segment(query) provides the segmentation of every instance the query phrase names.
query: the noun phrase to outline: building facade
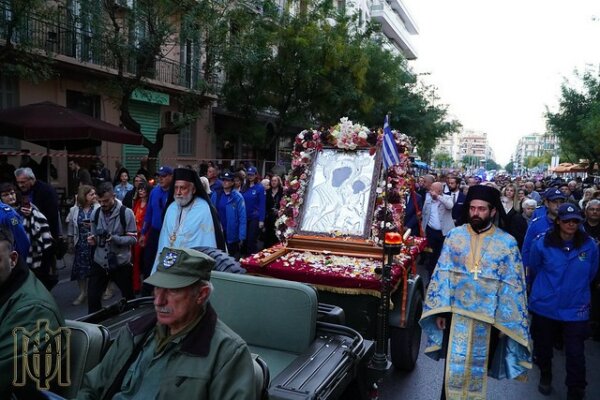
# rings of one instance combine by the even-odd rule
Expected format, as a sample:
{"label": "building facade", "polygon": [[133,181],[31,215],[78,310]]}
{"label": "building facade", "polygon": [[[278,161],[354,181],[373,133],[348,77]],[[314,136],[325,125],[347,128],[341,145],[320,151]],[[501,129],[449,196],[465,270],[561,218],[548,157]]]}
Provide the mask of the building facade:
{"label": "building facade", "polygon": [[[25,79],[19,79],[0,73],[0,108],[7,108],[45,101],[49,101],[92,116],[115,125],[121,125],[117,98],[109,85],[119,74],[119,68],[111,54],[107,41],[111,27],[105,25],[109,19],[100,2],[81,0],[70,0],[52,5],[53,19],[42,13],[28,16],[28,24],[22,27],[15,39],[18,43],[20,37],[27,37],[33,52],[38,52],[50,61],[53,72],[52,77],[40,83]],[[144,74],[143,89],[136,89],[132,94],[128,105],[132,118],[140,124],[142,134],[154,142],[158,128],[174,123],[181,115],[177,100],[182,95],[198,88],[202,81],[201,60],[196,44],[183,37],[177,28],[160,51],[164,56],[153,61],[152,68]],[[199,111],[200,117],[180,134],[166,139],[157,164],[196,164],[198,159],[213,158],[214,139],[211,133],[211,111],[207,108]],[[102,146],[83,148],[69,154],[58,152],[52,161],[59,171],[55,186],[66,186],[67,174],[67,157],[79,157],[81,166],[87,167],[98,158],[114,173],[116,162],[120,162],[133,174],[138,170],[141,158],[149,152],[145,147],[102,142]],[[114,19],[127,34],[127,46],[141,46],[146,30],[136,17],[133,0],[118,1]],[[46,152],[45,148],[26,142],[3,137],[0,141],[0,152],[10,155],[27,148],[37,158]],[[0,4],[1,12],[5,19],[0,29],[7,29],[14,14],[9,1],[2,0]],[[122,65],[123,77],[135,76],[140,60],[125,60]],[[181,26],[180,15],[170,15],[170,22],[174,28]],[[8,157],[11,164],[19,166],[19,155]]]}
{"label": "building facade", "polygon": [[527,169],[527,160],[531,157],[536,157],[547,156],[548,158],[559,155],[560,148],[557,136],[550,133],[533,133],[533,134],[522,136],[517,143],[517,145],[511,159],[513,163],[514,170],[520,174],[524,173]]}

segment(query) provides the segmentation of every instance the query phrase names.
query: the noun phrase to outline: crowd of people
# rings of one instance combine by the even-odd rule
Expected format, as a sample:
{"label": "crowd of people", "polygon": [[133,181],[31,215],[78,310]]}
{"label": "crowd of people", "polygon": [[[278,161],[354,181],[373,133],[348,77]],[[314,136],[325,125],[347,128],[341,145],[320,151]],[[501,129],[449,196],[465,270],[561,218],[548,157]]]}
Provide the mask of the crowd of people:
{"label": "crowd of people", "polygon": [[3,157],[1,165],[4,182],[0,182],[1,200],[18,214],[30,241],[27,261],[32,271],[50,291],[57,282],[56,260],[63,257],[66,250],[72,254],[71,279],[77,282],[79,292],[72,305],[88,304],[89,313],[101,309],[101,300],[111,298],[117,286],[124,297],[129,299],[139,294],[149,296],[151,288],[141,282],[156,269],[160,252],[165,246],[191,248],[200,246],[215,247],[227,252],[236,259],[255,253],[264,246],[271,246],[279,242],[275,232],[275,222],[283,191],[282,178],[274,173],[261,177],[253,165],[241,165],[235,169],[221,171],[213,162],[204,163],[195,168],[191,166],[176,168],[166,165],[160,166],[154,175],[149,172],[147,158],[143,158],[135,175],[131,174],[120,162],[116,162],[114,175],[97,159],[85,168],[76,157],[68,160],[69,176],[67,192],[72,196],[72,206],[66,216],[60,216],[58,196],[55,188],[37,177],[42,168],[26,153],[19,168],[13,168]]}
{"label": "crowd of people", "polygon": [[[430,279],[421,323],[430,340],[426,352],[435,359],[446,358],[442,398],[462,398],[468,392],[469,396],[485,396],[485,379],[488,369],[491,376],[516,378],[527,368],[531,359],[540,369],[539,392],[548,396],[552,391],[552,361],[554,348],[564,349],[566,361],[566,383],[569,400],[583,399],[587,387],[584,342],[591,335],[594,341],[600,341],[600,283],[598,242],[600,230],[600,192],[593,179],[565,181],[551,177],[535,180],[498,176],[494,181],[484,182],[477,177],[443,176],[425,175],[418,179],[416,200],[421,211],[421,229],[431,250],[425,263]],[[511,354],[500,364],[496,359],[498,354]],[[466,350],[471,355],[470,361],[461,356]]]}
{"label": "crowd of people", "polygon": [[[86,376],[79,398],[95,398],[109,390],[153,397],[157,390],[166,393],[172,390],[202,397],[250,399],[247,387],[253,387],[254,369],[248,348],[242,340],[219,321],[207,301],[211,291],[210,274],[216,261],[191,248],[204,247],[219,248],[237,258],[255,252],[265,243],[276,244],[275,219],[283,191],[281,178],[277,175],[260,178],[254,166],[243,166],[234,171],[220,172],[212,163],[199,168],[162,166],[151,176],[144,158],[131,183],[129,171],[118,164],[113,178],[101,162],[94,162],[89,171],[75,159],[69,161],[69,192],[73,194],[73,204],[66,216],[61,216],[56,188],[38,178],[39,169],[28,155],[17,169],[2,168],[0,215],[0,303],[3,327],[21,327],[33,331],[36,323],[27,316],[48,319],[47,330],[64,326],[64,320],[50,292],[57,282],[56,263],[67,252],[72,253],[71,279],[77,282],[79,293],[72,305],[87,304],[89,314],[102,308],[101,299],[111,297],[111,284],[117,287],[125,299],[154,294],[158,313],[148,326],[133,329],[134,336],[117,339],[128,343],[139,338],[158,337],[160,349],[135,346],[127,351],[139,352],[144,360],[160,360],[147,365],[135,364],[141,377],[132,388],[105,387],[103,367],[112,373],[121,362],[127,370],[130,364],[123,352],[109,353],[95,375]],[[206,374],[213,377],[203,387],[195,384],[159,387],[147,369],[161,373],[166,365],[183,366],[195,361],[197,357],[207,358]],[[7,369],[15,357],[7,346],[0,348],[0,364]],[[0,398],[13,389],[11,377],[7,375],[0,383]],[[28,398],[34,388],[28,386],[17,390]],[[181,349],[187,356],[175,356]],[[13,338],[7,333],[6,340]]]}
{"label": "crowd of people", "polygon": [[[416,235],[426,236],[430,250],[424,261],[430,279],[421,323],[430,342],[426,352],[436,358],[446,358],[443,397],[460,397],[466,386],[475,399],[485,391],[486,362],[493,376],[518,377],[532,358],[542,372],[538,388],[543,395],[551,394],[553,348],[564,348],[566,359],[566,383],[569,399],[583,399],[586,386],[584,342],[590,334],[600,341],[600,290],[598,244],[600,237],[600,190],[592,180],[526,179],[500,176],[488,183],[475,176],[419,176],[415,191],[406,197],[405,225]],[[29,156],[18,168],[2,169],[0,187],[0,285],[12,289],[0,293],[0,307],[6,307],[9,296],[22,293],[23,285],[43,285],[49,292],[56,283],[56,262],[69,250],[73,255],[71,278],[80,287],[74,305],[87,303],[90,314],[101,309],[101,299],[111,297],[111,281],[126,299],[154,293],[158,316],[145,327],[134,326],[128,335],[118,339],[128,346],[153,334],[158,344],[141,348],[139,361],[130,372],[139,375],[154,352],[175,352],[175,347],[166,347],[166,338],[175,339],[176,346],[191,350],[191,356],[206,356],[179,335],[202,335],[199,321],[213,329],[220,326],[206,301],[210,293],[209,271],[215,263],[198,252],[180,249],[218,248],[237,259],[278,243],[275,224],[283,193],[283,179],[274,173],[261,177],[253,165],[222,171],[213,163],[173,168],[164,164],[152,175],[144,158],[135,176],[119,164],[113,176],[99,160],[86,169],[75,159],[69,161],[69,191],[75,200],[67,216],[60,215],[56,190],[38,176],[40,169]],[[112,352],[106,363],[83,383],[89,393],[105,391],[103,376],[126,356]],[[249,367],[247,350],[234,334],[221,326],[218,339],[226,341],[242,371]],[[41,296],[55,326],[64,323],[52,302]],[[148,386],[120,387],[132,392],[163,390],[145,378]],[[466,334],[472,360],[461,359]],[[498,351],[513,358],[508,365],[492,356]],[[204,265],[204,269],[185,269],[192,261]],[[225,392],[232,391],[240,395],[240,389],[232,386],[218,388]],[[230,364],[219,354],[215,365]],[[155,371],[167,364],[155,364]]]}

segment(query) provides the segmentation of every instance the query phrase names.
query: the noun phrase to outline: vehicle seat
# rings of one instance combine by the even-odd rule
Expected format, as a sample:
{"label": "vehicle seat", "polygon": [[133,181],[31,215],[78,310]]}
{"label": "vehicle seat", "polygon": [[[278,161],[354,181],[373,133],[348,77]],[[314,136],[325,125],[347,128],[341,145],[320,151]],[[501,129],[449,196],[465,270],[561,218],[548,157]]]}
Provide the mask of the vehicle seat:
{"label": "vehicle seat", "polygon": [[210,300],[220,319],[245,340],[252,353],[257,353],[265,361],[272,376],[275,377],[300,355],[304,353],[315,340],[318,303],[316,291],[311,287],[301,283],[243,274],[235,274],[212,271],[211,281],[215,288]]}
{"label": "vehicle seat", "polygon": [[94,367],[99,364],[110,344],[110,336],[108,331],[104,326],[72,320],[66,320],[66,325],[70,330],[70,363],[71,387],[61,387],[56,393],[66,398],[74,398],[77,394],[85,374]]}

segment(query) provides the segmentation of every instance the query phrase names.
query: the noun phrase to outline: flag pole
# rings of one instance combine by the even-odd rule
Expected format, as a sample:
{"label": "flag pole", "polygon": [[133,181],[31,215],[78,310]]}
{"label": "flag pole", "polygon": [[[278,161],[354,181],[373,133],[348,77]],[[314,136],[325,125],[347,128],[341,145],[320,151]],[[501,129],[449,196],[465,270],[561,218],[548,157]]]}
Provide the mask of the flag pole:
{"label": "flag pole", "polygon": [[[386,235],[388,228],[388,191],[389,181],[388,170],[398,159],[397,151],[395,140],[390,144],[390,134],[393,135],[389,123],[389,113],[385,116],[384,127],[384,138],[383,153],[384,175],[384,188],[383,192],[384,200],[384,212],[382,232],[383,232],[383,255],[381,273],[381,291],[380,302],[378,312],[376,348],[371,360],[371,366],[375,369],[381,371],[386,371],[392,366],[387,356],[388,352],[388,325],[390,298],[391,268],[393,260],[394,249],[386,244]],[[394,150],[397,153],[395,158],[390,154],[390,150]],[[389,146],[393,143],[393,149]]]}

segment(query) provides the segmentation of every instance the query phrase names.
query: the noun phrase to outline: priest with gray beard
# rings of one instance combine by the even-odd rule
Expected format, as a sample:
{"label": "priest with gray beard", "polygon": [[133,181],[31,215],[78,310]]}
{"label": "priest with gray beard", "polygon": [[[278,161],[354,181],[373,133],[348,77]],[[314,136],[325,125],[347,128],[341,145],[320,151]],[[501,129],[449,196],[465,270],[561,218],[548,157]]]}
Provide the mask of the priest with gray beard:
{"label": "priest with gray beard", "polygon": [[165,247],[178,248],[192,248],[201,246],[217,248],[225,251],[225,242],[221,225],[217,213],[200,181],[199,177],[195,171],[185,168],[178,168],[174,171],[165,213],[158,243],[158,249],[152,272],[156,271],[159,256]]}

